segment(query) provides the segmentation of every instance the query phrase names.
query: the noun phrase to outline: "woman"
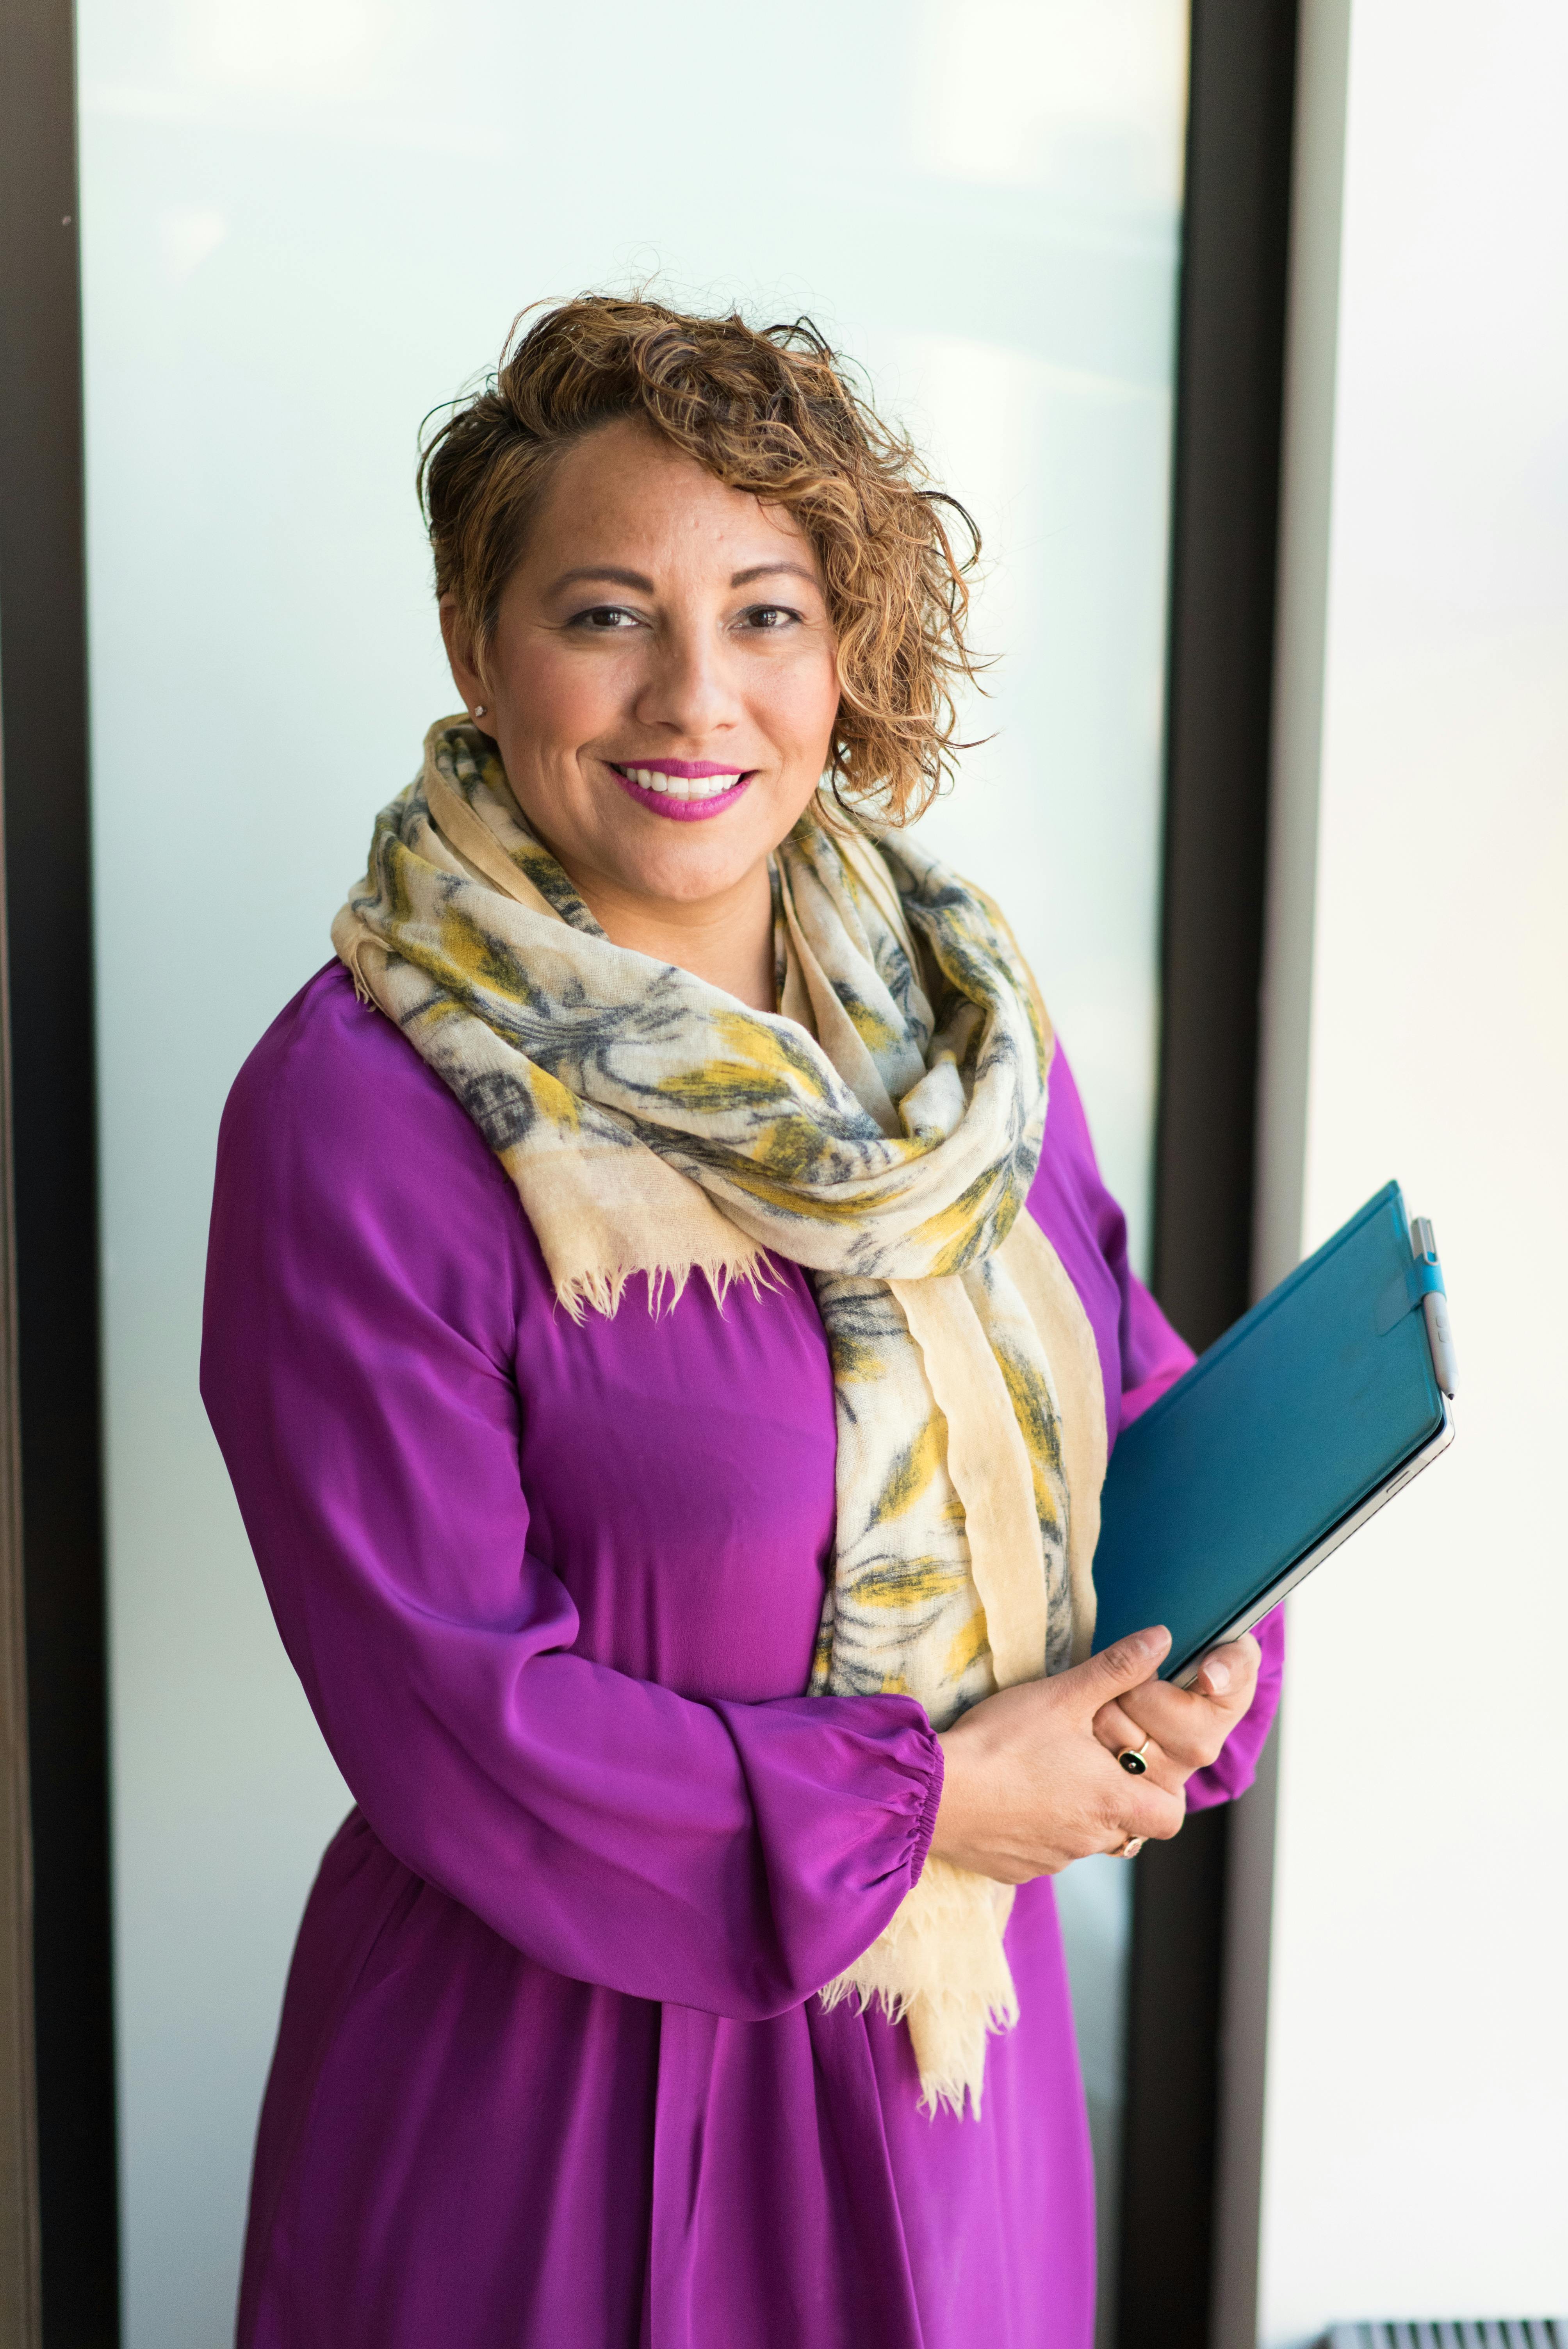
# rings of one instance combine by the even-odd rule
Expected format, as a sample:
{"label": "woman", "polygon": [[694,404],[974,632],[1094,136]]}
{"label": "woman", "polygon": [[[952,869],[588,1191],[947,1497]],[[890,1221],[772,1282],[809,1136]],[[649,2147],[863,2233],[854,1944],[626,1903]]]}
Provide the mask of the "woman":
{"label": "woman", "polygon": [[237,1081],[221,1141],[202,1383],[282,1632],[357,1805],[327,1852],[303,1922],[260,2128],[240,2319],[244,2349],[750,2349],[751,2344],[1088,2346],[1093,2303],[1090,2163],[1049,1874],[1091,1851],[1132,1851],[1246,1784],[1273,1706],[1278,1634],[1219,1651],[1190,1692],[1158,1682],[1161,1632],[1092,1657],[1092,1556],[1107,1442],[1191,1359],[1131,1275],[1069,1074],[1004,921],[903,833],[948,758],[966,603],[936,496],[811,334],[586,298],[539,318],[427,451],[424,478],[445,638],[464,714],[431,728],[421,778],[384,812],[326,968],[282,1014]]}

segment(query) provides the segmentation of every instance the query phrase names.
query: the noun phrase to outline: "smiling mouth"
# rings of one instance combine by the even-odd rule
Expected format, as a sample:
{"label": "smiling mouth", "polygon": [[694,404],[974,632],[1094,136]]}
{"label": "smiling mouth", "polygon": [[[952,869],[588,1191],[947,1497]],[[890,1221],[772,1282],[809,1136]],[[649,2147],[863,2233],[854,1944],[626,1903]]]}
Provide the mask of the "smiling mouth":
{"label": "smiling mouth", "polygon": [[607,762],[617,780],[631,796],[659,815],[684,820],[717,814],[738,799],[756,771],[720,766],[710,762],[660,760],[643,762]]}

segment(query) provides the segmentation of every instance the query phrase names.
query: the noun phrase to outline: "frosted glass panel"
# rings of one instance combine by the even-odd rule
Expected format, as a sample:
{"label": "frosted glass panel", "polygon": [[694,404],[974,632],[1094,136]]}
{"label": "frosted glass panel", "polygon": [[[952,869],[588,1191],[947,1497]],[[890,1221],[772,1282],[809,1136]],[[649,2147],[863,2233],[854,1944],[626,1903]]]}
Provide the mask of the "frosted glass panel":
{"label": "frosted glass panel", "polygon": [[[129,2349],[210,2349],[229,2326],[252,2130],[292,1935],[321,1845],[346,1800],[275,1643],[194,1386],[203,1238],[217,1120],[228,1082],[266,1020],[325,957],[327,920],[360,865],[371,813],[412,772],[429,717],[453,699],[438,649],[411,482],[419,419],[492,360],[514,310],[588,285],[656,284],[673,298],[739,301],[755,316],[810,312],[907,418],[986,535],[977,634],[997,658],[970,730],[991,737],[929,823],[944,853],[1005,898],[1059,1025],[1140,1253],[1145,1244],[1156,1022],[1156,874],[1173,338],[1187,13],[1178,0],[810,0],[780,12],[603,3],[591,11],[514,0],[83,0],[79,20],[109,1445],[114,1771]],[[1120,1876],[1063,1884],[1065,1916],[1083,1987],[1087,2064],[1109,2147],[1119,2083]]]}

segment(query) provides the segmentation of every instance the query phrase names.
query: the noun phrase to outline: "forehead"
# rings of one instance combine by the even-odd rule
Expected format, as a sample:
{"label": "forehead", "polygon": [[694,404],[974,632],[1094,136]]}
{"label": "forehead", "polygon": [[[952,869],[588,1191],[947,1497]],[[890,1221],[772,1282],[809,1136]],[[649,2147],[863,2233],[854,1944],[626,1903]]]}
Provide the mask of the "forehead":
{"label": "forehead", "polygon": [[764,560],[786,544],[794,558],[814,562],[807,535],[789,512],[728,485],[640,422],[619,419],[586,436],[565,451],[555,469],[548,493],[530,534],[529,554],[554,563],[565,554],[610,560],[613,546],[624,561],[634,557],[693,560],[710,554],[716,561]]}

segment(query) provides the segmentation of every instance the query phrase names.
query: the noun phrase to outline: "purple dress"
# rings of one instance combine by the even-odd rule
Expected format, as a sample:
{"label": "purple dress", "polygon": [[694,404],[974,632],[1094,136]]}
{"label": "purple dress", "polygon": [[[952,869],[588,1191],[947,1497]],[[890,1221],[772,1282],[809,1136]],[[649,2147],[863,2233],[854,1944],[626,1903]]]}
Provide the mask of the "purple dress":
{"label": "purple dress", "polygon": [[[334,964],[310,982],[269,1030],[233,1087],[221,1133],[207,1297],[202,1389],[286,1648],[356,1805],[326,1852],[301,1927],[259,2132],[239,2321],[241,2349],[1089,2349],[1094,2292],[1091,2164],[1062,1954],[1049,1880],[1021,1889],[1006,1939],[1023,2021],[989,2046],[983,2121],[924,2115],[904,2029],[812,1996],[882,1929],[922,1866],[941,1792],[941,1750],[918,1704],[902,1696],[808,1700],[804,1689],[834,1527],[834,1407],[826,1342],[806,1277],[789,1265],[779,1292],[716,1305],[700,1279],[657,1321],[633,1289],[614,1320],[558,1312],[535,1240],[505,1174],[446,1087]],[[1127,1267],[1122,1217],[1101,1184],[1072,1076],[1059,1056],[1032,1210],[1058,1249],[1096,1330],[1113,1429],[1191,1360]],[[1248,1784],[1278,1684],[1276,1625],[1256,1703],[1191,1801],[1222,1800]]]}

